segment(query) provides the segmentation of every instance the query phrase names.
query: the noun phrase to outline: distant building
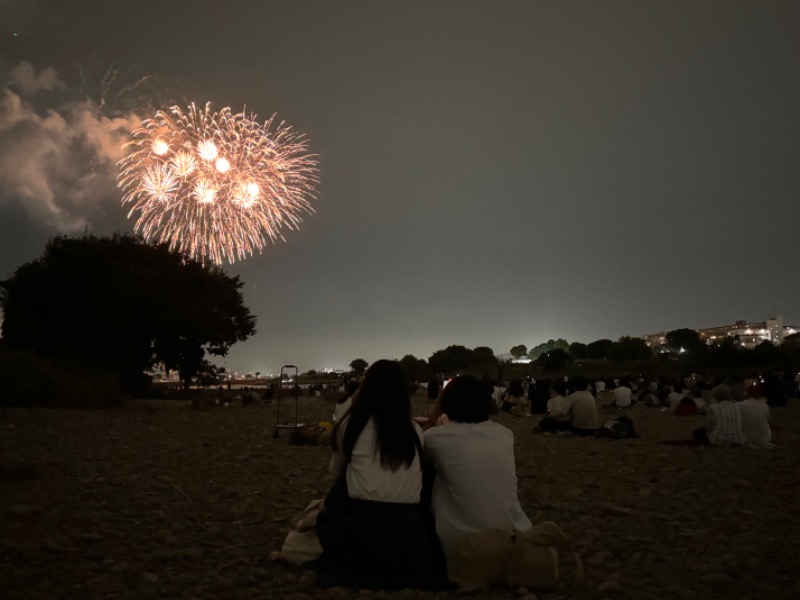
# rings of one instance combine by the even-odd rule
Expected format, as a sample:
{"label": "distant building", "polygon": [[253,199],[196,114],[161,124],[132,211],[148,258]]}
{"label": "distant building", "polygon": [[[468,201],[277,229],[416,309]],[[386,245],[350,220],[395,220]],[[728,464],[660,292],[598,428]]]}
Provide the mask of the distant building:
{"label": "distant building", "polygon": [[666,332],[661,332],[654,334],[650,334],[642,336],[641,337],[649,347],[654,348],[658,348],[666,345]]}
{"label": "distant building", "polygon": [[793,348],[800,348],[800,332],[795,334],[786,335],[784,338],[783,345]]}
{"label": "distant building", "polygon": [[[767,341],[777,346],[782,345],[785,337],[797,334],[800,330],[798,326],[785,325],[781,315],[774,315],[764,321],[750,322],[742,320],[737,321],[733,324],[707,328],[695,329],[701,338],[709,345],[717,345],[728,339],[732,340],[737,347],[748,349],[753,349],[761,343]],[[640,337],[652,348],[666,347],[666,331],[658,333],[645,335]]]}

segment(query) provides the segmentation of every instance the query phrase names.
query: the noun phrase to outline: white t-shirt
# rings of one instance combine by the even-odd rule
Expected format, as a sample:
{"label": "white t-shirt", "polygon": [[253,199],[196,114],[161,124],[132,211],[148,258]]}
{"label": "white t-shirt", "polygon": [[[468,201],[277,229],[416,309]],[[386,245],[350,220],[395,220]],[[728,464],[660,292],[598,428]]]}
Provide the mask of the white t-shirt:
{"label": "white t-shirt", "polygon": [[[375,501],[414,504],[419,503],[422,486],[421,468],[419,455],[415,456],[411,466],[407,468],[403,465],[394,472],[380,463],[380,455],[376,450],[376,427],[372,418],[367,423],[356,441],[346,475],[348,491],[351,498]],[[346,417],[342,422],[338,438],[340,451],[333,454],[330,467],[331,475],[338,477],[346,458],[341,450],[341,440],[350,417]],[[418,424],[412,423],[418,436],[422,442],[422,431]]]}
{"label": "white t-shirt", "polygon": [[710,404],[707,417],[707,435],[711,444],[718,446],[741,444],[747,443],[742,428],[742,402],[735,403],[728,400]]}
{"label": "white t-shirt", "polygon": [[625,408],[630,407],[631,403],[631,389],[626,386],[620,386],[614,389],[614,403],[617,408]]}
{"label": "white t-shirt", "polygon": [[570,404],[572,426],[577,429],[597,429],[599,424],[595,399],[589,391],[576,391],[568,396],[567,400]]}
{"label": "white t-shirt", "polygon": [[748,398],[741,402],[742,422],[742,428],[747,444],[751,445],[762,446],[770,445],[772,442],[771,430],[769,424],[770,409],[768,405],[764,400]]}
{"label": "white t-shirt", "polygon": [[571,404],[566,397],[559,395],[548,400],[547,407],[547,411],[549,416],[559,421],[563,421],[570,422],[570,412]]}
{"label": "white t-shirt", "polygon": [[432,494],[431,506],[436,522],[436,531],[446,556],[450,555],[455,540],[464,534],[491,528],[527,530],[532,524],[519,504],[512,432],[496,422],[466,423],[451,421],[445,424],[428,429],[424,435],[426,456],[437,469]]}

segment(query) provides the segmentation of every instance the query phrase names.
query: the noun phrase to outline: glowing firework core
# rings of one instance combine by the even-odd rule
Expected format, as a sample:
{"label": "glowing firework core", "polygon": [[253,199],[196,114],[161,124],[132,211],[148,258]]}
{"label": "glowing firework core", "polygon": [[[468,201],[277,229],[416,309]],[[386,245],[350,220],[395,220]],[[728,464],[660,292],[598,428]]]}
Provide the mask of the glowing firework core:
{"label": "glowing firework core", "polygon": [[207,258],[216,262],[241,260],[263,249],[267,237],[273,242],[282,239],[281,228],[297,229],[303,213],[314,213],[309,202],[315,198],[318,170],[315,156],[307,153],[307,140],[284,123],[276,124],[274,116],[262,124],[257,123],[255,115],[233,114],[228,107],[213,113],[208,104],[201,111],[193,104],[184,111],[175,105],[168,111],[159,111],[132,133],[132,141],[127,144],[128,155],[120,162],[118,185],[123,192],[122,203],[131,205],[129,216],[139,213],[134,229],[149,239],[165,243],[202,261]]}
{"label": "glowing firework core", "polygon": [[209,162],[213,160],[217,157],[218,153],[218,149],[214,143],[210,141],[204,140],[198,144],[198,152],[201,158]]}
{"label": "glowing firework core", "polygon": [[216,169],[221,173],[226,173],[230,168],[230,163],[227,159],[223,158],[218,158],[215,164]]}
{"label": "glowing firework core", "polygon": [[161,156],[165,155],[169,151],[169,147],[167,143],[162,140],[158,139],[153,142],[152,150],[154,154]]}

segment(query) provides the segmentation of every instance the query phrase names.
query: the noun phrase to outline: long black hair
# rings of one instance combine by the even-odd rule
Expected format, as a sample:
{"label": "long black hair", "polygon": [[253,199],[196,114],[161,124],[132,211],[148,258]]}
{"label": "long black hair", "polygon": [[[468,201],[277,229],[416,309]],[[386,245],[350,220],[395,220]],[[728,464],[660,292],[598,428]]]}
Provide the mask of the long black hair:
{"label": "long black hair", "polygon": [[407,381],[402,369],[398,363],[390,360],[379,360],[372,364],[367,371],[351,407],[333,432],[331,445],[334,451],[338,451],[338,429],[342,423],[346,423],[342,444],[342,450],[349,463],[356,442],[370,418],[374,419],[376,430],[376,443],[375,452],[380,452],[381,464],[394,472],[402,466],[410,467],[418,453],[421,454],[421,444],[411,417],[411,410]]}

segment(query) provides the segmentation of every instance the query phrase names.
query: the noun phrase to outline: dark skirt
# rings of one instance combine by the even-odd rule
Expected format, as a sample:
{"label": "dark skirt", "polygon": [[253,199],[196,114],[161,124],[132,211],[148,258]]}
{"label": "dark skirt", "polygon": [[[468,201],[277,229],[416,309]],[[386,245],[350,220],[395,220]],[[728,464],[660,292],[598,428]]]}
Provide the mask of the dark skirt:
{"label": "dark skirt", "polygon": [[317,572],[317,586],[324,588],[336,586],[391,589],[418,588],[439,590],[453,588],[446,576],[446,563],[431,522],[420,505],[359,500],[348,497],[345,477],[339,477],[326,498],[325,506],[318,515],[316,531],[323,549],[323,556],[307,566]]}

